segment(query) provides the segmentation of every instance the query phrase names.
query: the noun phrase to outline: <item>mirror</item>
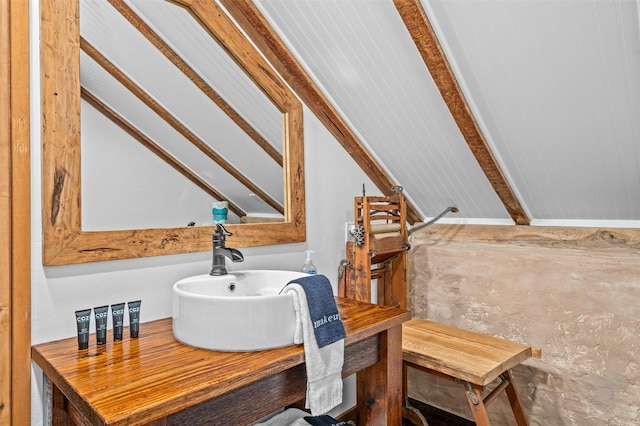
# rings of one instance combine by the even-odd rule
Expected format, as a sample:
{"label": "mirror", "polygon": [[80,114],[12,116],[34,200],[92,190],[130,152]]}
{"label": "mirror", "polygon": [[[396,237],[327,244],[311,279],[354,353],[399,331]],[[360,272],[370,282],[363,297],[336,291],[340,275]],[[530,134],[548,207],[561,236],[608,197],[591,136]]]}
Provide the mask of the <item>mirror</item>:
{"label": "mirror", "polygon": [[[185,8],[163,1],[129,0],[93,1],[80,1],[80,48],[82,188],[82,223],[85,230],[100,230],[213,224],[211,212],[212,201],[222,198],[229,203],[228,223],[238,223],[243,220],[283,219],[282,113],[275,105]],[[145,163],[142,171],[137,165]]]}
{"label": "mirror", "polygon": [[[117,101],[127,97],[115,95],[110,106],[102,101],[115,90],[106,89],[96,97],[97,85],[90,85],[91,72],[83,71],[83,82],[81,86],[81,65],[98,63],[100,68],[117,79],[118,67],[100,61],[105,56],[88,40],[81,36],[79,0],[43,0],[41,7],[41,74],[43,133],[42,163],[43,173],[43,261],[46,266],[210,250],[214,226],[204,226],[109,230],[83,229],[82,201],[90,197],[82,196],[80,109],[92,108],[105,115]],[[230,224],[227,228],[234,233],[229,242],[234,248],[305,241],[305,231],[302,106],[278,75],[227,17],[222,9],[214,2],[195,2],[178,6],[171,2],[170,7],[180,9],[182,18],[187,15],[199,30],[220,45],[220,50],[227,53],[244,73],[242,77],[254,83],[251,90],[266,96],[264,121],[272,130],[255,132],[272,135],[262,138],[271,149],[254,141],[248,145],[270,156],[284,190],[273,198],[271,209],[280,209],[284,221],[273,223]],[[208,156],[207,162],[213,157],[206,152],[223,148],[212,146],[199,135],[208,132],[193,132],[188,128],[181,135],[204,153],[196,161]],[[127,119],[113,120],[121,114],[111,114],[111,120],[141,143],[147,132],[135,132],[143,125],[130,123]],[[163,109],[145,100],[144,90],[135,85],[126,88],[159,116]],[[234,168],[230,173],[247,188],[256,181],[264,184],[265,178],[245,175]],[[174,110],[162,118],[177,131],[186,119]],[[101,6],[117,8],[123,17],[132,14],[123,0],[109,0],[110,6],[105,3]],[[280,140],[273,143],[273,127],[281,129],[281,167],[275,160]],[[198,185],[199,175],[189,171],[198,167],[186,166],[183,174]],[[127,18],[139,31],[141,22],[135,23],[136,13]],[[185,161],[179,159],[172,167],[178,171]],[[253,169],[263,169],[264,161],[258,161],[259,167],[252,161]],[[161,147],[159,157],[165,156],[171,150]],[[96,20],[91,25],[105,25],[106,20]],[[174,63],[186,76],[185,66]],[[215,199],[226,199],[214,191]],[[174,78],[164,83],[177,83]],[[146,137],[153,146],[154,138]],[[125,86],[126,76],[119,83]],[[249,193],[262,197],[251,189]],[[212,187],[205,182],[201,187]],[[162,28],[157,22],[153,28]],[[123,102],[127,106],[136,102]],[[190,77],[194,84],[203,87]],[[106,34],[114,34],[107,29]]]}

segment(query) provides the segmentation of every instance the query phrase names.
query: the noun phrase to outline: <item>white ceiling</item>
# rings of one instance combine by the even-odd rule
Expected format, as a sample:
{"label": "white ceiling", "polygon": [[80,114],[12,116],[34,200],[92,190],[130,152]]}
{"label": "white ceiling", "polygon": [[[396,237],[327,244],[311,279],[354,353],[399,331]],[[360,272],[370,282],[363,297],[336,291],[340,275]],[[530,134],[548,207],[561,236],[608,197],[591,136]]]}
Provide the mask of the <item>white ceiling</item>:
{"label": "white ceiling", "polygon": [[[474,115],[496,160],[533,225],[640,226],[640,3],[633,0],[483,0],[421,0]],[[457,216],[467,222],[513,223],[465,142],[391,0],[255,0],[256,5],[347,122],[424,216],[433,217],[450,204],[461,208]]]}
{"label": "white ceiling", "polygon": [[[531,224],[640,227],[640,0],[422,0],[422,4],[475,118],[496,161]],[[406,196],[422,217],[433,218],[448,206],[457,206],[461,212],[444,220],[472,223],[514,223],[457,126],[392,0],[253,0],[255,4],[327,98],[395,183],[404,187]],[[270,159],[186,77],[105,1],[81,1],[81,35],[206,143],[215,145],[220,154],[282,203],[282,169]],[[216,44],[184,10],[170,3],[127,0],[127,4],[236,110],[281,151],[280,114]],[[179,158],[188,158],[192,146],[83,53],[82,58],[82,85],[132,121],[134,125]],[[251,211],[263,209],[240,184],[206,159],[187,166]],[[354,184],[354,196],[359,195],[359,185]]]}

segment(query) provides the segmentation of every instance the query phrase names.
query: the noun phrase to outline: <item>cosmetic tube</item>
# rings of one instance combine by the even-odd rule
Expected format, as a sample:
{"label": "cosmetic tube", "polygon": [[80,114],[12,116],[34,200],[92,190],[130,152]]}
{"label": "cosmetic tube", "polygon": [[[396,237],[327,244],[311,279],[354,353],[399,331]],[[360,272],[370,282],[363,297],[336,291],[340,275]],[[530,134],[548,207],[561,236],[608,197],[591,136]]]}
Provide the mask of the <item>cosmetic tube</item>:
{"label": "cosmetic tube", "polygon": [[77,325],[78,339],[78,348],[81,350],[88,348],[89,335],[89,331],[91,315],[91,309],[81,310],[75,311]]}
{"label": "cosmetic tube", "polygon": [[128,302],[129,319],[130,331],[130,338],[137,338],[139,334],[139,330],[140,310],[141,300],[134,301]]}
{"label": "cosmetic tube", "polygon": [[97,345],[102,345],[106,344],[107,321],[108,319],[108,305],[104,306],[94,308],[94,315],[96,326],[96,341]]}
{"label": "cosmetic tube", "polygon": [[120,303],[111,305],[113,324],[113,341],[121,341],[123,337],[123,327],[124,307],[125,303]]}

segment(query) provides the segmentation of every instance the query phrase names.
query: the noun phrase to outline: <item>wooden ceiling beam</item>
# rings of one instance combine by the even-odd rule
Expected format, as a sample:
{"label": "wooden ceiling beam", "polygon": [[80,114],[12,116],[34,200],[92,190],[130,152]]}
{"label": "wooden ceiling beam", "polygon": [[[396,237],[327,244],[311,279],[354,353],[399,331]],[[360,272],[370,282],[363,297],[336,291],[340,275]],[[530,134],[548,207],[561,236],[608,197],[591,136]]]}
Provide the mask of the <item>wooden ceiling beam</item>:
{"label": "wooden ceiling beam", "polygon": [[487,142],[472,113],[426,14],[419,0],[394,0],[395,6],[409,32],[456,123],[469,147],[507,211],[517,225],[528,225],[530,221],[497,162]]}
{"label": "wooden ceiling beam", "polygon": [[[388,196],[393,195],[392,188],[399,184],[392,181],[386,172],[371,155],[362,143],[319,89],[273,29],[251,0],[220,0],[230,14],[289,85],[343,147],[381,191]],[[412,205],[407,203],[407,220],[412,224],[423,220]]]}
{"label": "wooden ceiling beam", "polygon": [[281,166],[283,163],[283,159],[281,154],[230,105],[190,66],[184,60],[180,55],[176,52],[154,31],[122,0],[109,0],[110,4],[135,28],[158,50],[184,74],[213,102],[261,148],[273,159]]}
{"label": "wooden ceiling beam", "polygon": [[132,124],[108,106],[96,96],[85,88],[81,86],[81,97],[107,118],[148,149],[167,164],[177,171],[213,198],[220,201],[225,200],[228,202],[229,210],[241,218],[247,214],[239,207],[197,175],[190,169]]}
{"label": "wooden ceiling beam", "polygon": [[114,78],[181,135],[199,149],[213,161],[220,165],[223,169],[257,196],[279,213],[284,214],[284,207],[229,163],[219,154],[190,130],[172,114],[164,108],[151,96],[129,78],[117,67],[100,53],[97,49],[82,37],[80,37],[80,48]]}

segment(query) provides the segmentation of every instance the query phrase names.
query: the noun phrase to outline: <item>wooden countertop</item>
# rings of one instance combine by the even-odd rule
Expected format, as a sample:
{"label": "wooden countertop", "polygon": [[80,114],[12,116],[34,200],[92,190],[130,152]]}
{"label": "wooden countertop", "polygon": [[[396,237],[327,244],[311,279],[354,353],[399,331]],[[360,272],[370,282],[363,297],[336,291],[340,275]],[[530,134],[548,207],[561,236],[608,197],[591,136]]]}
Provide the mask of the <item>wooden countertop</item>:
{"label": "wooden countertop", "polygon": [[[302,345],[257,352],[218,352],[193,348],[176,341],[171,330],[171,318],[140,324],[140,338],[129,340],[127,328],[122,342],[113,342],[111,329],[108,333],[108,344],[96,348],[94,334],[90,338],[89,350],[78,350],[76,337],[37,345],[32,348],[32,359],[38,364],[49,379],[90,424],[142,424],[163,418],[184,409],[219,396],[303,363],[304,354]],[[340,298],[336,299],[347,332],[346,347],[397,326],[410,319],[410,313],[395,308],[383,307]]]}

